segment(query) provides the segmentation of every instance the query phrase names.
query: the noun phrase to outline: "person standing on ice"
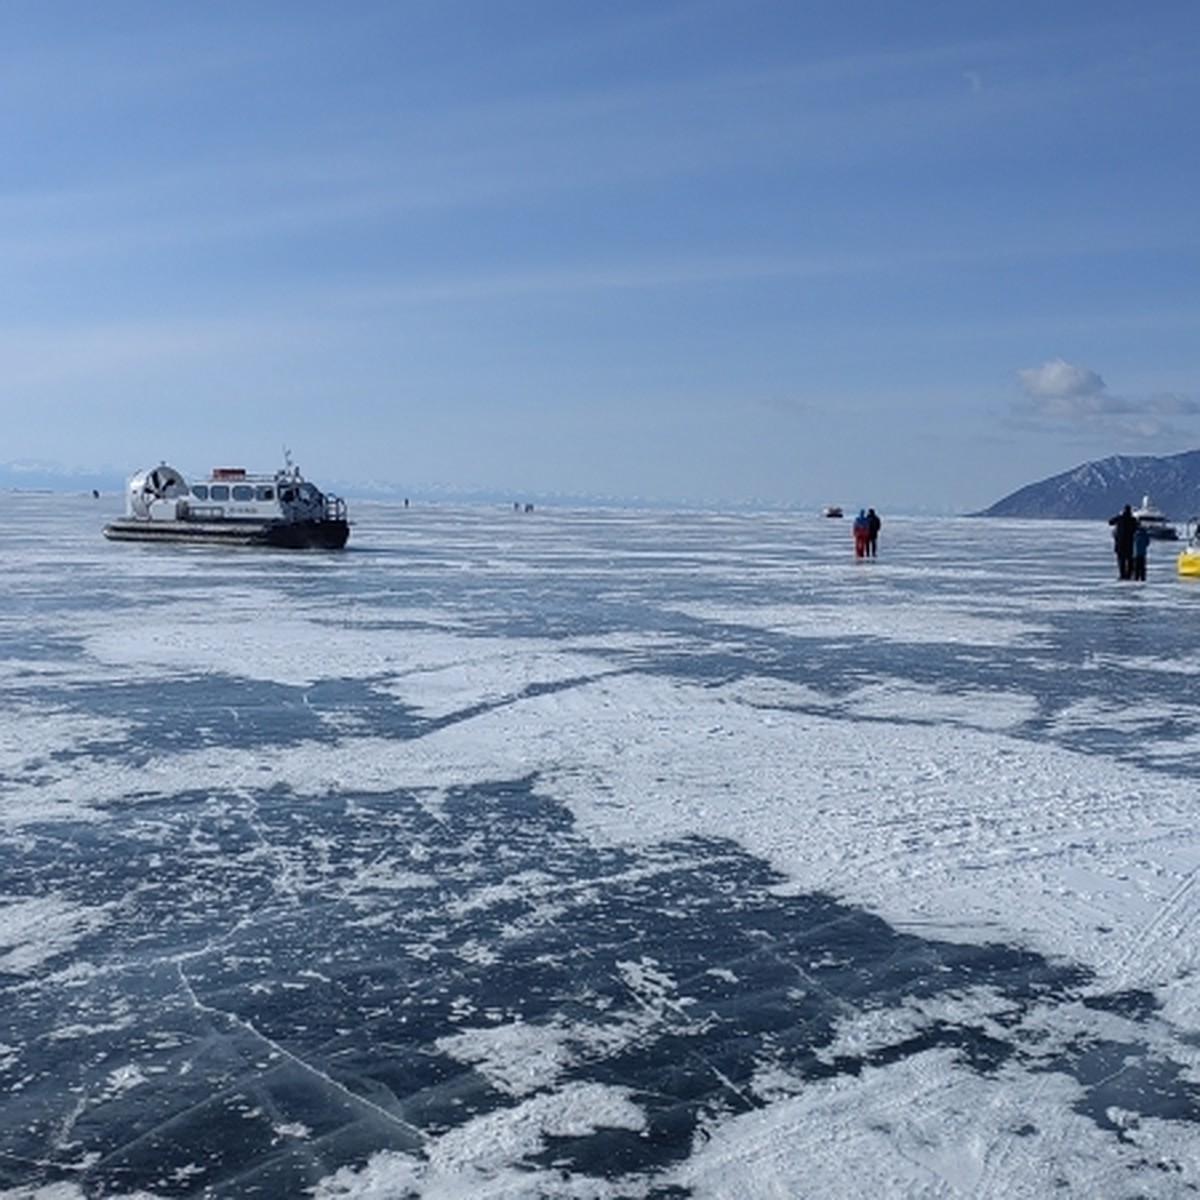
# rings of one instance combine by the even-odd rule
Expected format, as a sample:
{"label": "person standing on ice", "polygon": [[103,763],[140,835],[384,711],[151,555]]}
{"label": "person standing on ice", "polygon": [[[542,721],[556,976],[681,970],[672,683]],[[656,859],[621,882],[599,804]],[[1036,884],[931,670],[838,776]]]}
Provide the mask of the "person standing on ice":
{"label": "person standing on ice", "polygon": [[856,558],[863,558],[867,552],[869,524],[865,510],[860,509],[858,514],[853,523],[853,532]]}
{"label": "person standing on ice", "polygon": [[1109,525],[1113,527],[1114,547],[1117,559],[1119,580],[1130,580],[1133,576],[1133,550],[1134,536],[1138,526],[1137,518],[1133,514],[1130,504],[1126,504],[1121,513],[1109,519]]}
{"label": "person standing on ice", "polygon": [[1150,540],[1149,532],[1139,523],[1133,534],[1132,555],[1132,579],[1142,581],[1146,580],[1146,571],[1147,553]]}
{"label": "person standing on ice", "polygon": [[881,520],[872,506],[867,511],[867,555],[874,558],[877,554],[877,546],[878,536],[881,526]]}

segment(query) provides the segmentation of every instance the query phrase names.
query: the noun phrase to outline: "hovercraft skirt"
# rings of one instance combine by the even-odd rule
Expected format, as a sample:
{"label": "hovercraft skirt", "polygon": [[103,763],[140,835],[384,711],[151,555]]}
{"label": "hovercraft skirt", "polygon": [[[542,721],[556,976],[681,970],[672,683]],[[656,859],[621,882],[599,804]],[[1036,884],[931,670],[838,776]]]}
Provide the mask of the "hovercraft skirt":
{"label": "hovercraft skirt", "polygon": [[106,538],[117,541],[167,542],[218,545],[262,546],[295,549],[342,549],[348,540],[349,526],[345,520],[277,522],[239,521],[225,520],[217,522],[189,521],[159,521],[126,518],[112,521],[102,529]]}

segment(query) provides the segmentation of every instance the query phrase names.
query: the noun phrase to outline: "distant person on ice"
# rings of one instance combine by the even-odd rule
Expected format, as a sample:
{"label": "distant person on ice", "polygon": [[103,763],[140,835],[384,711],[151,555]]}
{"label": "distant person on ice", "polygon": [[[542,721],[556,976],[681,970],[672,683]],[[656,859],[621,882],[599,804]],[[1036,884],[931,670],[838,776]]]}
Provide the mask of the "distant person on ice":
{"label": "distant person on ice", "polygon": [[856,558],[866,557],[869,537],[869,522],[865,510],[860,509],[858,514],[853,523],[853,532]]}
{"label": "distant person on ice", "polygon": [[870,557],[875,557],[877,553],[877,546],[878,536],[881,526],[881,520],[873,507],[868,509],[866,516],[867,522],[867,552]]}
{"label": "distant person on ice", "polygon": [[1134,536],[1138,528],[1138,520],[1133,514],[1130,504],[1126,504],[1121,513],[1109,519],[1109,523],[1113,528],[1114,546],[1118,567],[1118,578],[1122,580],[1133,579]]}
{"label": "distant person on ice", "polygon": [[1146,577],[1147,553],[1150,540],[1150,535],[1146,528],[1139,523],[1134,533],[1132,551],[1132,576],[1134,580],[1144,581]]}

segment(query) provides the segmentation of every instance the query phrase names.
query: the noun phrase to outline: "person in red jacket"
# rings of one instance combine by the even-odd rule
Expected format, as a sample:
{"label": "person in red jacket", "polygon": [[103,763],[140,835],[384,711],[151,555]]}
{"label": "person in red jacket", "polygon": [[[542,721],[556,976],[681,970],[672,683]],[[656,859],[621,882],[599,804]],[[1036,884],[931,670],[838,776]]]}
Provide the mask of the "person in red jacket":
{"label": "person in red jacket", "polygon": [[853,532],[856,558],[862,558],[866,556],[868,547],[869,527],[868,519],[865,510],[860,509],[858,514],[853,523]]}

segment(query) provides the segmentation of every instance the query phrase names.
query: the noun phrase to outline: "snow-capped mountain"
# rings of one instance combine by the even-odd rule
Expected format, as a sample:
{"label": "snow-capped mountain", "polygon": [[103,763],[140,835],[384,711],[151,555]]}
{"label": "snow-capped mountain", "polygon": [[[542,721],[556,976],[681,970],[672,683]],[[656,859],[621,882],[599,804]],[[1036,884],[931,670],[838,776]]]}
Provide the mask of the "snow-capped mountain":
{"label": "snow-capped mountain", "polygon": [[1128,503],[1137,507],[1147,495],[1171,520],[1183,522],[1200,513],[1200,449],[1170,456],[1115,456],[1081,465],[1069,471],[1023,487],[1000,500],[977,515],[983,516],[1058,519],[1106,519]]}

